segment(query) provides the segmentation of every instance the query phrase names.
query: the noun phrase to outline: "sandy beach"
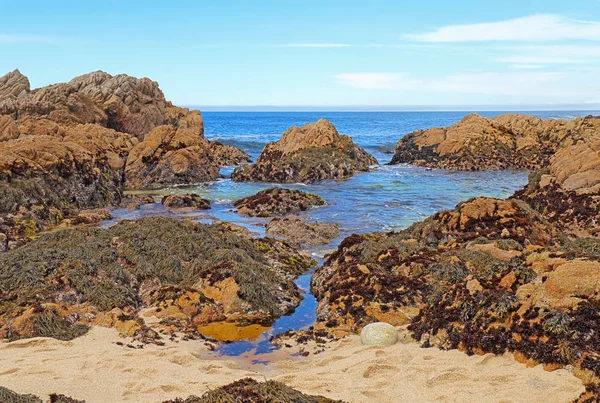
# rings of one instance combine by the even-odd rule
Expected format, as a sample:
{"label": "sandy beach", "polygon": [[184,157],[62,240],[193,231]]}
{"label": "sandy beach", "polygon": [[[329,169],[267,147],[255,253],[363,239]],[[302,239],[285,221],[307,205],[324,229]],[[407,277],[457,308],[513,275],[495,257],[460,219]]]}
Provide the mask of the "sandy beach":
{"label": "sandy beach", "polygon": [[69,342],[45,338],[36,338],[0,345],[0,384],[18,392],[45,396],[56,391],[89,402],[160,402],[167,399],[197,395],[244,377],[279,380],[305,393],[316,394],[352,402],[547,402],[550,395],[553,402],[570,402],[584,390],[580,381],[565,370],[546,372],[539,366],[530,369],[513,360],[512,356],[468,356],[458,351],[442,351],[434,348],[424,349],[413,343],[405,344],[399,343],[390,347],[362,346],[357,335],[333,342],[325,352],[305,358],[290,358],[266,365],[251,365],[248,361],[225,359],[202,359],[207,353],[205,346],[197,342],[171,343],[163,347],[149,346],[139,350],[118,346],[115,342],[122,341],[114,329],[96,327],[87,335]]}

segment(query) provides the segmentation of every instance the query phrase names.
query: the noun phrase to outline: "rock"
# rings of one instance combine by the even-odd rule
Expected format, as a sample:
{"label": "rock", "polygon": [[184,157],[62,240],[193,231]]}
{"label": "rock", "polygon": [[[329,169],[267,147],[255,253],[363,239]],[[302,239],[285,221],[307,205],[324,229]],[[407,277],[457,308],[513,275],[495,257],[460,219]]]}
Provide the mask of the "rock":
{"label": "rock", "polygon": [[339,236],[341,232],[338,226],[333,224],[315,222],[307,223],[297,216],[288,216],[281,218],[274,218],[266,225],[266,234],[270,236],[282,238],[291,243],[294,247],[301,248],[308,248],[327,244]]}
{"label": "rock", "polygon": [[210,209],[210,201],[207,200],[196,194],[174,194],[172,195],[164,196],[160,202],[167,207],[172,208],[188,208],[199,209],[203,210],[206,209]]}
{"label": "rock", "polygon": [[156,127],[162,125],[165,120],[168,103],[165,98],[157,83],[147,78],[140,79],[123,74],[112,76],[100,70],[71,79],[69,83],[77,92],[87,96],[107,114],[107,127],[123,132],[132,134],[141,139],[147,133]]}
{"label": "rock", "polygon": [[119,208],[126,208],[131,210],[135,210],[139,209],[142,205],[155,203],[154,197],[148,195],[126,194],[122,199],[120,205],[119,203]]}
{"label": "rock", "polygon": [[[152,309],[170,328],[199,338],[196,326],[214,321],[268,325],[280,316],[292,312],[303,298],[293,279],[315,263],[286,244],[270,238],[257,238],[232,230],[221,224],[206,225],[163,217],[155,217],[121,222],[107,229],[86,227],[52,232],[41,236],[22,247],[10,250],[0,255],[0,338],[18,339],[38,336],[42,330],[49,337],[62,336],[77,324],[87,325],[93,317],[102,314],[97,323],[118,327],[123,334],[136,335],[145,328],[138,315],[141,310]],[[28,308],[36,316],[40,306],[51,304],[55,331],[37,327],[34,315],[19,319]],[[106,315],[117,308],[117,314]]]}
{"label": "rock", "polygon": [[381,322],[377,322],[366,325],[362,330],[360,334],[361,341],[363,345],[378,345],[387,346],[396,344],[398,337],[398,333],[395,327],[387,323]]}
{"label": "rock", "polygon": [[[186,183],[195,183],[217,179],[220,175],[220,166],[237,164],[248,160],[248,155],[230,146],[224,146],[210,142],[204,138],[204,128],[202,118],[198,111],[191,111],[179,108],[170,108],[170,113],[178,118],[171,117],[171,124],[158,126],[145,136],[143,141],[136,145],[130,152],[125,170],[126,184],[128,188],[160,188],[170,185]],[[177,109],[178,115],[172,109]]]}
{"label": "rock", "polygon": [[59,224],[64,218],[75,222],[79,209],[91,209],[115,206],[121,202],[123,188],[152,188],[211,180],[220,177],[219,166],[248,162],[248,156],[234,147],[211,142],[203,138],[203,121],[200,112],[172,106],[165,98],[157,83],[146,78],[140,79],[124,75],[112,76],[103,72],[96,72],[77,77],[70,82],[29,90],[29,80],[16,71],[0,78],[0,193],[6,196],[0,199],[0,229],[8,238],[8,244],[17,245],[28,241],[38,233]]}
{"label": "rock", "polygon": [[515,197],[525,201],[543,215],[545,219],[558,224],[572,232],[582,231],[592,235],[598,231],[598,224],[600,220],[600,119],[591,117],[579,120],[576,131],[571,137],[569,142],[558,150],[551,158],[548,166],[530,175],[530,181],[526,188],[516,193]]}
{"label": "rock", "polygon": [[301,211],[305,211],[312,207],[322,206],[326,204],[324,200],[318,195],[295,190],[291,190],[283,188],[271,188],[258,192],[257,194],[235,201],[234,204],[239,214],[252,217],[267,217],[278,216]]}
{"label": "rock", "polygon": [[377,164],[377,160],[361,148],[355,145],[350,137],[339,134],[333,124],[323,118],[314,123],[307,124],[302,127],[293,126],[282,135],[281,139],[266,146],[255,164],[238,168],[233,173],[231,178],[235,181],[264,181],[269,182],[292,183],[300,182],[309,183],[326,179],[344,179],[352,176],[357,171],[369,171],[369,166]]}
{"label": "rock", "polygon": [[559,120],[543,120],[530,116],[514,114],[502,115],[492,119],[472,114],[465,117],[459,122],[447,128],[437,128],[411,133],[400,140],[391,164],[407,163],[434,168],[464,170],[515,169],[539,169],[549,164],[550,158],[555,152],[575,139],[587,136],[600,128],[600,120],[596,119],[582,118],[571,121]]}
{"label": "rock", "polygon": [[28,78],[20,73],[19,69],[15,69],[15,70],[11,72],[0,78],[0,101],[7,99],[13,99],[21,97],[27,94],[30,90],[30,84]]}

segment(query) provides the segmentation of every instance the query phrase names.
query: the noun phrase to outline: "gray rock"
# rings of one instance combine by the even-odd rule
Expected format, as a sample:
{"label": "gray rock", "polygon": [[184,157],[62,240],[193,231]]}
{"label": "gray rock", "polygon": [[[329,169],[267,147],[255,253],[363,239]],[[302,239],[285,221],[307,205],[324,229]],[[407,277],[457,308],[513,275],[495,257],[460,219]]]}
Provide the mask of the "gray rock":
{"label": "gray rock", "polygon": [[386,346],[395,344],[398,339],[398,333],[395,327],[387,323],[381,322],[377,322],[366,325],[362,330],[360,334],[362,345],[381,345]]}

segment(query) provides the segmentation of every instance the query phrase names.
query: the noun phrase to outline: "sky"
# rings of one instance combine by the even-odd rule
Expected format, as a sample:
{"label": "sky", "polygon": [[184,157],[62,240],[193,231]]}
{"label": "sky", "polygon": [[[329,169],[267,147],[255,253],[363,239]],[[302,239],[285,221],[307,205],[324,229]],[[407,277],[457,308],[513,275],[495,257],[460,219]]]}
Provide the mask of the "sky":
{"label": "sky", "polygon": [[33,88],[67,80],[97,70],[150,78],[158,82],[168,99],[179,105],[195,105],[225,109],[248,106],[281,108],[308,107],[337,109],[345,107],[371,109],[457,109],[468,106],[514,109],[535,107],[541,109],[600,109],[600,0],[504,0],[499,2],[462,0],[342,0],[116,1],[26,1],[0,0],[0,75],[16,68],[29,77]]}

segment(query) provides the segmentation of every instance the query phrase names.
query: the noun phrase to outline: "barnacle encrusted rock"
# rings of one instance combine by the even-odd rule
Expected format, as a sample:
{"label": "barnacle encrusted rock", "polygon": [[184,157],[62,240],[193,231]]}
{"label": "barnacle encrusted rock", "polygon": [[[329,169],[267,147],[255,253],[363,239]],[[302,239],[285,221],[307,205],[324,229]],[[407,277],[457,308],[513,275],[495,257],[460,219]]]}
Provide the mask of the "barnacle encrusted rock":
{"label": "barnacle encrusted rock", "polygon": [[235,201],[234,204],[238,213],[246,216],[257,217],[264,217],[281,216],[290,213],[305,211],[312,207],[322,206],[327,203],[318,195],[295,190],[275,187],[263,190],[254,195]]}

